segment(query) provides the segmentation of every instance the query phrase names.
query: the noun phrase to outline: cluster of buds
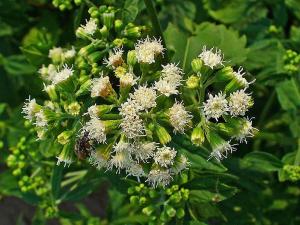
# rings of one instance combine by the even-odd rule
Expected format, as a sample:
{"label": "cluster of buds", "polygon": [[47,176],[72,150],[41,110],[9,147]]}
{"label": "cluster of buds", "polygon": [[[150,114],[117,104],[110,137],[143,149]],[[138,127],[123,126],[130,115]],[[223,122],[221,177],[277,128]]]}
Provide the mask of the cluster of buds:
{"label": "cluster of buds", "polygon": [[298,73],[299,73],[300,67],[300,54],[292,50],[288,50],[285,52],[284,59],[284,69],[287,73],[292,75]]}
{"label": "cluster of buds", "polygon": [[[128,188],[128,193],[130,197],[130,202],[134,209],[136,209],[149,218],[148,224],[151,225],[172,223],[176,220],[177,222],[183,220],[185,216],[185,208],[189,198],[189,190],[185,188],[181,188],[177,185],[173,185],[162,192],[159,192],[153,189],[148,188],[143,184],[142,184]],[[159,215],[161,216],[157,216],[157,211],[159,210]]]}
{"label": "cluster of buds", "polygon": [[57,8],[62,11],[69,10],[71,10],[73,7],[73,1],[75,5],[79,5],[83,3],[85,1],[81,0],[52,0],[52,2],[53,6]]}

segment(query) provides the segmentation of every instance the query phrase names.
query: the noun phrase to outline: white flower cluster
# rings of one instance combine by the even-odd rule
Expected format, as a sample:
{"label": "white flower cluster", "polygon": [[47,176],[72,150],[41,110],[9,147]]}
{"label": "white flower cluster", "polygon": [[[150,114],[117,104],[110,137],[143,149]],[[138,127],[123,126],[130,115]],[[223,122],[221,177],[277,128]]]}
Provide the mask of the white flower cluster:
{"label": "white flower cluster", "polygon": [[137,61],[141,63],[151,64],[155,62],[155,57],[158,55],[163,55],[164,50],[165,50],[162,44],[160,39],[152,38],[154,39],[152,39],[148,37],[147,38],[143,40],[139,40],[137,44],[135,45],[135,49],[136,53]]}

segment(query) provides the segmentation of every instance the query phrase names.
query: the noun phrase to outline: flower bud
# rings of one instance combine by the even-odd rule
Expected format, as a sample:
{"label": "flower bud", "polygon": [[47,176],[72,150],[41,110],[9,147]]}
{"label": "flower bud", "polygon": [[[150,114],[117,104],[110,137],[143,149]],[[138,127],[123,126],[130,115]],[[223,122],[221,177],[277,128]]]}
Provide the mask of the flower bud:
{"label": "flower bud", "polygon": [[153,206],[150,206],[143,208],[142,211],[145,215],[150,216],[154,210],[155,210]]}
{"label": "flower bud", "polygon": [[115,13],[114,12],[110,12],[108,13],[103,13],[102,16],[103,23],[107,28],[109,31],[112,27],[114,22],[115,17]]}
{"label": "flower bud", "polygon": [[223,68],[216,72],[215,75],[216,81],[221,82],[228,81],[234,78],[234,72],[232,67],[231,66],[227,66]]}
{"label": "flower bud", "polygon": [[64,131],[57,136],[58,143],[62,144],[60,145],[64,145],[68,143],[69,143],[69,141],[70,137],[74,134],[73,133],[72,131]]}
{"label": "flower bud", "polygon": [[170,142],[171,141],[171,137],[170,135],[164,127],[157,124],[156,127],[156,134],[161,144],[164,145]]}
{"label": "flower bud", "polygon": [[178,208],[180,209],[177,209],[176,213],[176,217],[179,219],[182,219],[185,215],[185,210],[182,208]]}
{"label": "flower bud", "polygon": [[131,38],[137,38],[141,36],[141,32],[139,27],[137,26],[130,28],[125,28],[124,32],[124,36]]}
{"label": "flower bud", "polygon": [[144,197],[140,197],[139,199],[139,203],[140,205],[144,205],[147,201],[148,200]]}
{"label": "flower bud", "polygon": [[199,125],[193,129],[191,136],[191,140],[194,145],[198,146],[202,145],[205,140],[205,137],[204,132],[200,125]]}
{"label": "flower bud", "polygon": [[203,65],[203,61],[199,58],[195,58],[197,59],[193,59],[191,63],[192,69],[195,73],[200,73]]}
{"label": "flower bud", "polygon": [[87,80],[81,85],[79,89],[76,93],[75,95],[78,97],[78,96],[88,93],[90,89],[92,81],[89,79]]}
{"label": "flower bud", "polygon": [[106,39],[109,35],[109,31],[105,25],[100,29],[100,32],[103,38]]}
{"label": "flower bud", "polygon": [[55,88],[55,85],[44,85],[44,89],[47,93],[49,97],[52,101],[56,101],[58,98]]}
{"label": "flower bud", "polygon": [[118,20],[115,20],[114,26],[116,31],[119,32],[120,32],[123,27],[123,23],[122,20],[116,19]]}
{"label": "flower bud", "polygon": [[133,66],[135,65],[137,61],[136,54],[135,50],[132,50],[128,52],[127,55],[127,64],[131,65],[129,66]]}
{"label": "flower bud", "polygon": [[198,76],[194,75],[191,76],[187,79],[186,84],[187,88],[191,89],[195,89],[195,88],[199,87],[200,78]]}
{"label": "flower bud", "polygon": [[176,210],[172,207],[170,205],[166,205],[165,208],[166,212],[169,217],[174,217],[176,214]]}
{"label": "flower bud", "polygon": [[69,141],[69,143],[65,144],[62,151],[61,152],[57,158],[58,162],[57,160],[57,165],[60,165],[60,163],[63,163],[65,168],[66,165],[70,165],[72,162],[73,161],[72,158],[73,151],[72,146]]}
{"label": "flower bud", "polygon": [[130,199],[130,203],[134,205],[138,204],[139,202],[139,197],[137,196],[131,196]]}
{"label": "flower bud", "polygon": [[72,102],[72,103],[66,106],[66,111],[71,115],[75,116],[79,115],[81,107],[79,103],[77,102]]}

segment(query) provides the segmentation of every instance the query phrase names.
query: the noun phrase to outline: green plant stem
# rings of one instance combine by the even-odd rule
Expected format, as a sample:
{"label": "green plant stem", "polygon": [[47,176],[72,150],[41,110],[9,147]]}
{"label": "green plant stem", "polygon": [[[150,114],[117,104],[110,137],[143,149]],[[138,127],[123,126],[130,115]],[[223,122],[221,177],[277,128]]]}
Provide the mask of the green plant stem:
{"label": "green plant stem", "polygon": [[[162,43],[165,47],[166,45],[166,43],[163,34],[162,29],[159,22],[156,10],[152,1],[153,0],[144,0],[145,5],[149,16],[156,36],[161,37]],[[165,58],[168,59],[168,56],[166,52]]]}
{"label": "green plant stem", "polygon": [[296,153],[294,165],[295,165],[299,166],[300,164],[300,136],[298,139],[298,148]]}

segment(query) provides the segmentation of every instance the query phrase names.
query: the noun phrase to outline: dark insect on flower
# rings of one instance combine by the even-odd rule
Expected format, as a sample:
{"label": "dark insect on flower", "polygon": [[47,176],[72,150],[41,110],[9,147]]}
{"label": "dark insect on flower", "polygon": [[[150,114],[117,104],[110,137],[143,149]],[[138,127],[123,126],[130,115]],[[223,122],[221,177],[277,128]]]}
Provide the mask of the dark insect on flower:
{"label": "dark insect on flower", "polygon": [[84,132],[81,136],[76,142],[74,151],[77,156],[79,160],[83,160],[87,158],[90,154],[93,148],[92,143],[92,142],[89,138],[89,134],[88,132]]}

